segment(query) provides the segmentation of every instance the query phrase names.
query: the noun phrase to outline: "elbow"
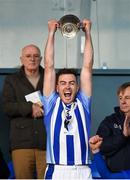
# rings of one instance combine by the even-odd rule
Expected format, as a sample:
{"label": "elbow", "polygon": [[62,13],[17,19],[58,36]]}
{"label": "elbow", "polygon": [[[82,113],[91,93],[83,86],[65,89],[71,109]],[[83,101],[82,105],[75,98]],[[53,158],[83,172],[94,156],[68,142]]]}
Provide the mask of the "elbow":
{"label": "elbow", "polygon": [[47,69],[45,70],[50,69],[54,68],[54,62],[53,64],[52,60],[48,59],[45,59],[44,62],[44,69]]}

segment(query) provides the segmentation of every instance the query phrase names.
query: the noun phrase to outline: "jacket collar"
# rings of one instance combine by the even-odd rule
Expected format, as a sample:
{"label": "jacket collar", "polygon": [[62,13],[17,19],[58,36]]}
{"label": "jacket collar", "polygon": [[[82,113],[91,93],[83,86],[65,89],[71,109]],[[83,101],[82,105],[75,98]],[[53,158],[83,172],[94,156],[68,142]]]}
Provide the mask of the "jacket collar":
{"label": "jacket collar", "polygon": [[125,118],[125,114],[121,111],[119,106],[118,106],[114,107],[114,109],[115,113],[120,115],[123,119]]}
{"label": "jacket collar", "polygon": [[[25,76],[24,66],[22,65],[20,69],[20,73]],[[41,75],[43,75],[44,71],[45,70],[41,67],[43,66],[39,66],[39,70]]]}

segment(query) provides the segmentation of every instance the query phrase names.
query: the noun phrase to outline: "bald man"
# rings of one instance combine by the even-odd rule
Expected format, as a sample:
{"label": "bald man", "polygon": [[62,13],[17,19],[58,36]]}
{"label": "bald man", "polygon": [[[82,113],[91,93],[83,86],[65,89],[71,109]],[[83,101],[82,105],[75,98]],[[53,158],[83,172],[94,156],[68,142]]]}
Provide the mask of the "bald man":
{"label": "bald man", "polygon": [[44,113],[43,107],[39,103],[35,103],[31,101],[26,100],[25,96],[37,91],[42,93],[43,85],[43,69],[40,65],[42,59],[40,50],[36,45],[31,44],[26,46],[22,50],[20,59],[22,64],[20,69],[15,73],[7,76],[5,80],[3,92],[3,104],[5,113],[7,114],[10,120],[11,125],[10,126],[10,145],[13,164],[16,178],[19,179],[31,179],[36,178],[40,179],[43,178],[45,166],[45,140],[46,136],[44,127],[42,121]]}

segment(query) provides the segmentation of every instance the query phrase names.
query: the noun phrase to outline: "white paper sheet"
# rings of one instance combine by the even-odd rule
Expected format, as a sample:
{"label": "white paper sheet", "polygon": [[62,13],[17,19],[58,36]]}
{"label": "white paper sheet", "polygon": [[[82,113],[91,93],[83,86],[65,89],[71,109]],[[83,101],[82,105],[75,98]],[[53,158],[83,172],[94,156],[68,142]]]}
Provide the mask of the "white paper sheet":
{"label": "white paper sheet", "polygon": [[25,95],[25,98],[27,102],[38,103],[42,104],[40,97],[41,97],[41,92],[40,91],[36,91],[27,95]]}

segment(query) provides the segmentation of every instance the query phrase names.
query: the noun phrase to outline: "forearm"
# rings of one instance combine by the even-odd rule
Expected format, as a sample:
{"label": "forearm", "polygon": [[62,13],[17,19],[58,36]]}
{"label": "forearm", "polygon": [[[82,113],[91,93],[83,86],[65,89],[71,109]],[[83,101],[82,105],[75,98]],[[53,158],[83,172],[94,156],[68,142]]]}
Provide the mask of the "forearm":
{"label": "forearm", "polygon": [[44,67],[45,69],[54,67],[54,37],[55,39],[54,34],[53,32],[49,32],[49,33],[45,49],[44,56]]}
{"label": "forearm", "polygon": [[48,37],[44,53],[44,78],[43,93],[45,96],[49,96],[55,89],[55,78],[56,78],[54,66],[54,46],[55,34],[57,26],[57,22],[56,20],[52,20],[48,22],[48,28],[49,32],[48,33]]}
{"label": "forearm", "polygon": [[117,152],[123,147],[124,147],[127,141],[127,138],[122,135],[117,135],[119,136],[107,137],[103,137],[103,139],[104,139],[102,144],[101,147],[101,151],[104,155],[109,156],[110,156],[116,152]]}
{"label": "forearm", "polygon": [[80,87],[85,94],[90,97],[92,93],[92,74],[93,58],[93,49],[91,37],[91,21],[90,21],[86,19],[84,19],[82,23],[83,25],[83,30],[85,34],[85,43],[84,50],[83,63],[81,71],[80,80]]}
{"label": "forearm", "polygon": [[93,56],[94,52],[93,54],[93,48],[91,36],[90,32],[85,32],[85,43],[84,50],[83,63],[83,67],[89,69],[91,71],[92,70],[93,62]]}

